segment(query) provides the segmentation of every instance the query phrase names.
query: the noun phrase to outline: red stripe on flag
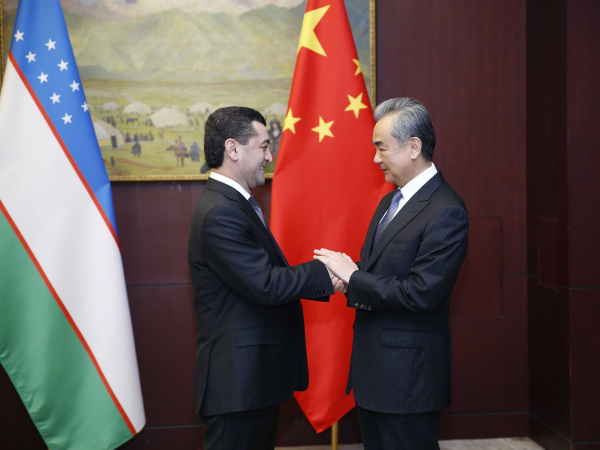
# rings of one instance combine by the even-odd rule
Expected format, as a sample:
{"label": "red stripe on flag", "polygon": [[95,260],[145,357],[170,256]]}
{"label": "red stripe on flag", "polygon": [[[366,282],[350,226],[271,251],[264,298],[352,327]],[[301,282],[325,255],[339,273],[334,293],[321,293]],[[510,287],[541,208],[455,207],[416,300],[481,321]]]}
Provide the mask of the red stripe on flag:
{"label": "red stripe on flag", "polygon": [[115,230],[91,188],[73,158],[69,151],[40,102],[35,93],[13,56],[12,52],[9,50],[9,57],[13,65],[20,77],[46,121],[54,135],[81,181],[97,208],[113,237],[120,251],[120,244]]}
{"label": "red stripe on flag", "polygon": [[105,377],[91,349],[62,301],[30,248],[7,210],[0,199],[0,210],[4,215],[13,230],[34,264],[52,295],[67,319],[88,354],[108,392],[132,434],[137,435],[136,431]]}

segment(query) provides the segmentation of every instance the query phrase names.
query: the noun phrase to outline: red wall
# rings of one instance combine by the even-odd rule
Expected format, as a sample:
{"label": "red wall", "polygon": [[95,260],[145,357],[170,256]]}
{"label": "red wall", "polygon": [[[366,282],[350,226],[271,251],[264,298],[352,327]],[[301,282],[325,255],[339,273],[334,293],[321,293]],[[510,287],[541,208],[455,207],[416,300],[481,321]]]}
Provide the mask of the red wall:
{"label": "red wall", "polygon": [[527,123],[527,178],[528,182],[527,197],[529,271],[529,324],[531,436],[546,448],[554,450],[600,450],[600,328],[597,323],[600,312],[600,267],[596,261],[600,250],[600,236],[597,231],[600,218],[600,203],[596,197],[600,191],[598,143],[600,139],[598,120],[600,116],[600,56],[597,50],[600,45],[600,3],[595,0],[530,0],[527,5],[527,30],[528,52],[527,89],[528,112]]}
{"label": "red wall", "polygon": [[[442,438],[477,438],[528,435],[528,363],[527,256],[526,159],[526,0],[377,0],[378,77],[378,101],[401,95],[420,99],[431,112],[438,139],[434,162],[465,200],[471,219],[469,252],[453,299],[451,324],[453,340],[453,406],[444,412]],[[200,182],[167,183],[114,183],[113,190],[147,415],[147,427],[126,448],[200,448],[202,429],[193,411],[192,372],[195,349],[195,326],[186,257],[186,248],[192,210],[204,184]],[[0,369],[0,448],[45,448],[4,373]],[[329,431],[316,436],[293,399],[282,408],[278,445],[325,444],[330,440]],[[360,442],[356,416],[352,411],[340,423],[340,442]],[[271,188],[269,183],[256,194],[268,218]]]}

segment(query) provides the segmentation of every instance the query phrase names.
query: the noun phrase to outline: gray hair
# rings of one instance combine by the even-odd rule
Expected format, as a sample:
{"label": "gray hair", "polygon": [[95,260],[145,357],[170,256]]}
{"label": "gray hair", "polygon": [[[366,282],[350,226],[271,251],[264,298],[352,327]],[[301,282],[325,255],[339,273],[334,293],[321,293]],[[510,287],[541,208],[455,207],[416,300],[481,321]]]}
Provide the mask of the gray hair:
{"label": "gray hair", "polygon": [[395,114],[392,126],[391,134],[397,141],[400,146],[406,145],[410,138],[415,137],[419,138],[422,143],[422,148],[421,153],[426,161],[431,161],[434,152],[436,141],[435,133],[431,119],[427,110],[419,101],[409,98],[394,98],[385,101],[377,106],[374,112],[374,118],[377,121],[388,115]]}

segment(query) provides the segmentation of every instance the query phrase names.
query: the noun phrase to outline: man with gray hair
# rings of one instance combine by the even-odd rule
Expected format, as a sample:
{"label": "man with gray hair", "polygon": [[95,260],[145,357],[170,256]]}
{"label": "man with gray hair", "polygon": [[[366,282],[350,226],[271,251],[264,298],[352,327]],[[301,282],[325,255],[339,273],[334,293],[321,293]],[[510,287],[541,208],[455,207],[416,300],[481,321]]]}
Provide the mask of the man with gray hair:
{"label": "man with gray hair", "polygon": [[468,217],[464,202],[445,180],[432,161],[436,141],[434,129],[428,112],[420,102],[409,98],[395,98],[380,104],[375,111],[376,124],[372,142],[376,149],[374,162],[379,165],[387,181],[397,187],[382,199],[371,221],[361,253],[360,262],[354,263],[347,255],[324,249],[315,250],[315,258],[321,260],[346,286],[347,306],[356,309],[352,355],[346,394],[353,388],[365,450],[439,450],[438,440],[441,424],[441,409],[450,405],[451,368],[451,350],[449,324],[449,310],[451,294],[467,251]]}

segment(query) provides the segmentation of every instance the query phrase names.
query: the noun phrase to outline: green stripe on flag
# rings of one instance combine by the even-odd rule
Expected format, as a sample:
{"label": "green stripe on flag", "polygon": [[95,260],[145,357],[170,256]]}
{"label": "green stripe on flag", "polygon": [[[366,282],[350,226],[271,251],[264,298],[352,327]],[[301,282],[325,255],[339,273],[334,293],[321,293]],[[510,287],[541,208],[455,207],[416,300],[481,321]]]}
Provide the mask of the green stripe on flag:
{"label": "green stripe on flag", "polygon": [[113,449],[133,437],[109,394],[88,354],[43,280],[40,274],[5,217],[0,210],[0,362],[6,370],[45,442],[51,450],[68,449]]}

